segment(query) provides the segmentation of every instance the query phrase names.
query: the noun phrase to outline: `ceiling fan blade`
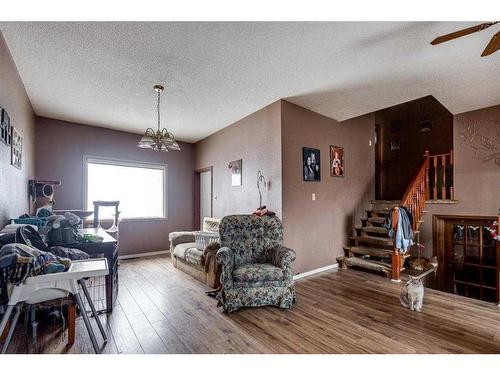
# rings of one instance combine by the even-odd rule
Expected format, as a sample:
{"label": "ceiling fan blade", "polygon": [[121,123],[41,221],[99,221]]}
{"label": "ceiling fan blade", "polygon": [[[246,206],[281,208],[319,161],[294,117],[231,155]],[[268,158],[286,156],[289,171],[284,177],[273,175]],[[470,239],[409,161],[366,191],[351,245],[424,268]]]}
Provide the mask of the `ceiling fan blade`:
{"label": "ceiling fan blade", "polygon": [[492,22],[484,23],[464,29],[455,32],[440,36],[433,40],[431,43],[433,45],[439,44],[454,39],[476,32],[481,31],[497,23],[498,21],[496,22]]}
{"label": "ceiling fan blade", "polygon": [[482,57],[490,55],[500,49],[500,32],[497,32],[491,39],[485,49],[481,55]]}

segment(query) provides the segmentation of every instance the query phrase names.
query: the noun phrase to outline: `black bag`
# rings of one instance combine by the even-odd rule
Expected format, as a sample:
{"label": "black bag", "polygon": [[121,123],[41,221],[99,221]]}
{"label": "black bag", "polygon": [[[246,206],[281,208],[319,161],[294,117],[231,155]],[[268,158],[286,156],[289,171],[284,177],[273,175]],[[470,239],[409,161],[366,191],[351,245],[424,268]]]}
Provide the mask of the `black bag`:
{"label": "black bag", "polygon": [[0,236],[0,248],[5,245],[7,244],[14,243],[16,242],[15,238],[16,234],[14,233],[1,233]]}
{"label": "black bag", "polygon": [[39,233],[31,226],[27,225],[17,228],[15,235],[15,242],[23,244],[34,247],[42,251],[46,252],[49,250],[47,246],[44,242]]}

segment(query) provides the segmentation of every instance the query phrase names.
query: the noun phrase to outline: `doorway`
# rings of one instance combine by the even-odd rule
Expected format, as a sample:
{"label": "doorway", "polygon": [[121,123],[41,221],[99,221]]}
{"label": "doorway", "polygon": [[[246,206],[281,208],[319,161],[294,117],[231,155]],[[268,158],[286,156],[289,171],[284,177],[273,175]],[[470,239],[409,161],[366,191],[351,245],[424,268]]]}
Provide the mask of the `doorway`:
{"label": "doorway", "polygon": [[194,204],[194,217],[195,229],[200,230],[203,228],[203,217],[213,217],[213,167],[207,167],[195,171],[195,176],[194,191],[195,195]]}

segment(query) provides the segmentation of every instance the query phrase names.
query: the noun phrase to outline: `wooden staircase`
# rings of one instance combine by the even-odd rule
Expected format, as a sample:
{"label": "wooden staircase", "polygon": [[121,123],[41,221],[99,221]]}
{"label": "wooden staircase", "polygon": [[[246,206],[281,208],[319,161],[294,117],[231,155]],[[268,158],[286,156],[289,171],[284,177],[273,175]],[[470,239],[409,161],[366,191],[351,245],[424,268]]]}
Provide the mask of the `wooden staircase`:
{"label": "wooden staircase", "polygon": [[425,201],[438,198],[453,200],[453,184],[446,180],[447,168],[452,168],[453,159],[451,150],[449,154],[430,156],[429,151],[425,153],[422,165],[407,189],[402,199],[394,201],[378,200],[372,201],[371,209],[366,211],[366,217],[361,219],[361,227],[355,227],[356,235],[348,238],[352,245],[344,247],[345,256],[338,257],[337,260],[342,268],[355,268],[383,274],[389,278],[399,281],[401,272],[405,270],[404,265],[409,256],[410,250],[403,256],[395,246],[394,240],[389,237],[388,231],[383,225],[388,215],[396,213],[392,209],[396,206],[402,206],[408,209],[413,215],[414,244],[419,244],[419,228],[423,220]]}
{"label": "wooden staircase", "polygon": [[[392,207],[399,205],[401,201],[372,201],[372,208],[366,211],[366,217],[361,219],[361,226],[355,227],[356,235],[348,238],[354,245],[344,247],[345,256],[336,259],[341,264],[342,268],[354,268],[382,274],[389,278],[393,278],[392,265],[392,260],[394,249],[394,241],[388,236],[388,230],[382,225],[390,213]],[[400,262],[400,272],[404,270],[404,262]]]}

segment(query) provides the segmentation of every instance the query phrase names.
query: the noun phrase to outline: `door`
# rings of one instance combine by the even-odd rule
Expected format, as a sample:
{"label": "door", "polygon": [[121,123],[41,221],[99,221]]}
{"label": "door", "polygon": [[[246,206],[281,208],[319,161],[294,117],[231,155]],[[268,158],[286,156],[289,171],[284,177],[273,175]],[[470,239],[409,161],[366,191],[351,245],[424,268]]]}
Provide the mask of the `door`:
{"label": "door", "polygon": [[199,216],[200,230],[204,229],[203,228],[203,217],[212,217],[212,171],[213,170],[210,169],[200,172],[199,195]]}

